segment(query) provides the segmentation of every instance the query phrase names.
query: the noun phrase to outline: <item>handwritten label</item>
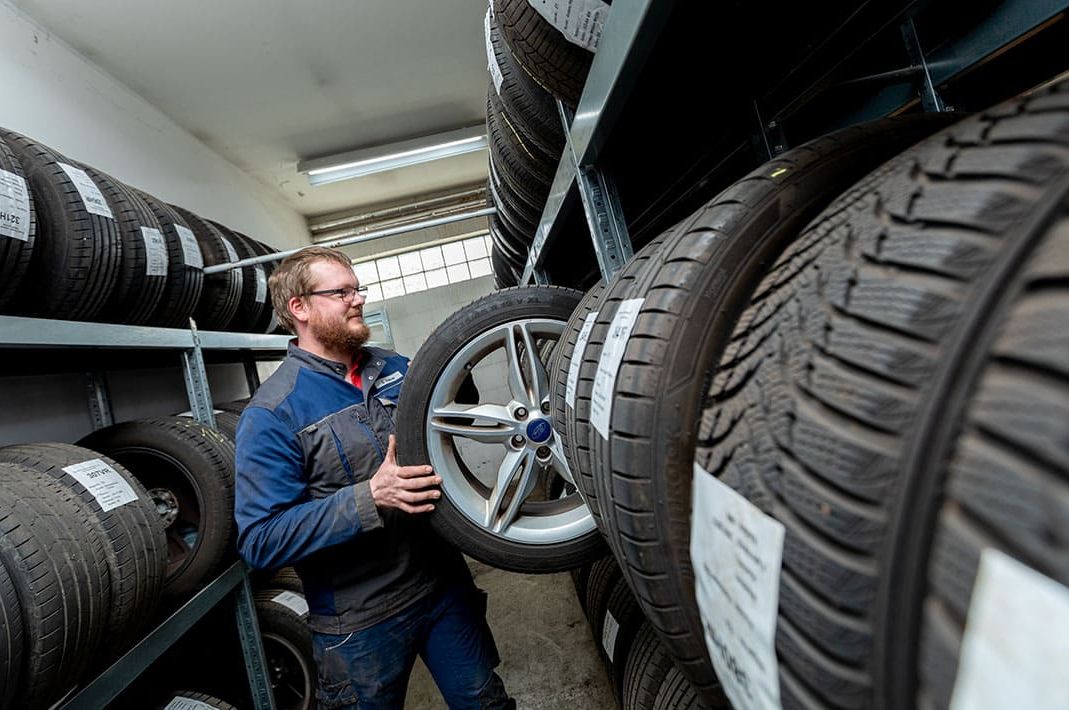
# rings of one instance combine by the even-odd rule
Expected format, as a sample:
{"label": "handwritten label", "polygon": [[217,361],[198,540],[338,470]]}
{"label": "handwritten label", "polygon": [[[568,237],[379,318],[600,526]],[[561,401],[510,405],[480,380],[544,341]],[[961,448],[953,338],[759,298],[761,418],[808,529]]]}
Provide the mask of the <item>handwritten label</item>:
{"label": "handwritten label", "polygon": [[601,355],[592,390],[590,409],[590,422],[603,438],[608,439],[608,437],[616,378],[628,341],[644,299],[640,298],[622,301],[613,317],[601,351]]}
{"label": "handwritten label", "polygon": [[14,173],[0,169],[0,236],[14,239],[25,242],[29,240],[30,220],[30,205],[28,189],[24,178]]}
{"label": "handwritten label", "polygon": [[85,487],[96,500],[104,513],[130,502],[138,500],[137,494],[120,473],[106,463],[99,459],[93,459],[65,467],[62,469]]}
{"label": "handwritten label", "polygon": [[980,708],[1069,708],[1069,684],[1065,680],[1066,660],[1069,656],[1069,587],[1049,578],[996,549],[986,547],[981,554],[980,563],[967,617],[957,676],[950,706],[952,710]]}
{"label": "handwritten label", "polygon": [[165,276],[167,272],[168,260],[166,244],[160,231],[154,228],[140,227],[146,251],[146,274],[152,276]]}
{"label": "handwritten label", "polygon": [[604,0],[528,0],[528,3],[568,40],[592,52],[596,52],[610,7]]}
{"label": "handwritten label", "polygon": [[616,642],[619,630],[619,623],[607,609],[602,632],[602,645],[609,658],[610,662],[614,662],[614,655]]}
{"label": "handwritten label", "polygon": [[71,180],[76,188],[87,211],[98,216],[114,219],[114,215],[99,188],[87,173],[83,170],[64,163],[57,163]]}
{"label": "handwritten label", "polygon": [[739,710],[770,710],[780,708],[778,665],[774,645],[778,606],[779,579],[785,530],[782,523],[765,514],[744,497],[695,464],[693,472],[693,510],[690,552],[695,572],[695,592],[701,616],[706,644],[718,678],[733,706]]}
{"label": "handwritten label", "polygon": [[587,315],[579,333],[570,359],[566,382],[566,389],[565,398],[566,404],[574,409],[575,395],[583,356],[590,333],[599,314],[596,310]]}
{"label": "handwritten label", "polygon": [[174,226],[179,238],[182,249],[184,262],[188,266],[200,269],[204,267],[203,258],[198,243],[192,230],[182,225],[175,224]]}
{"label": "handwritten label", "polygon": [[272,601],[288,608],[303,617],[308,615],[309,609],[307,602],[304,596],[291,591],[284,591],[272,598]]}

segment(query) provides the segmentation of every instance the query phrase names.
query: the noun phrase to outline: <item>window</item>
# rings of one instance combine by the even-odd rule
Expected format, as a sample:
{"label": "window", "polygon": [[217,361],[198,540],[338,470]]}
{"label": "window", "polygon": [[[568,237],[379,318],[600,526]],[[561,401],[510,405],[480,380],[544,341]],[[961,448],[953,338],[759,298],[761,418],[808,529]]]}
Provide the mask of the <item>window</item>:
{"label": "window", "polygon": [[368,287],[367,300],[373,302],[440,287],[492,274],[492,268],[489,257],[492,244],[490,237],[486,235],[413,250],[403,253],[362,262],[354,265],[353,270],[360,284]]}

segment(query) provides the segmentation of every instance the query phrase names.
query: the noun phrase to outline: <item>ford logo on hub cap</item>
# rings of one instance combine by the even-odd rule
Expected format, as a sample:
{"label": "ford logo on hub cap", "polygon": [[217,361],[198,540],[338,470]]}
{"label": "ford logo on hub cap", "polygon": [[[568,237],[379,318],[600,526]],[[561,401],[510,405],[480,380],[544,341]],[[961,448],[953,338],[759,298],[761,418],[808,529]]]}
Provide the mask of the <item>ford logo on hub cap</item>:
{"label": "ford logo on hub cap", "polygon": [[550,424],[544,419],[536,419],[528,424],[526,431],[529,439],[536,443],[542,443],[549,439],[552,431]]}

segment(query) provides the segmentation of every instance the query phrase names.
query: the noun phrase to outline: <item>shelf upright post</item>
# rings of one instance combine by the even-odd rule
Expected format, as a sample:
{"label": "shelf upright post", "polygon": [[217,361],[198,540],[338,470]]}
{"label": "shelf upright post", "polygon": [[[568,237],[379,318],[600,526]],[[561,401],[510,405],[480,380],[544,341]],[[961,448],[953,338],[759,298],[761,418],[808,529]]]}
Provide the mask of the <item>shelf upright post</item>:
{"label": "shelf upright post", "polygon": [[250,396],[254,395],[261,383],[257,366],[257,362],[254,356],[250,352],[243,360],[243,365]]}
{"label": "shelf upright post", "polygon": [[93,370],[85,373],[88,393],[88,404],[94,430],[98,430],[110,426],[114,423],[114,415],[104,370]]}
{"label": "shelf upright post", "polygon": [[256,710],[275,710],[274,696],[269,677],[266,658],[262,644],[255,606],[248,575],[244,575],[242,581],[234,591],[235,613],[240,640],[253,703]]}
{"label": "shelf upright post", "polygon": [[207,379],[200,338],[195,322],[190,318],[190,327],[192,338],[192,347],[182,351],[182,361],[184,378],[191,410],[195,419],[201,423],[216,429],[213,405]]}

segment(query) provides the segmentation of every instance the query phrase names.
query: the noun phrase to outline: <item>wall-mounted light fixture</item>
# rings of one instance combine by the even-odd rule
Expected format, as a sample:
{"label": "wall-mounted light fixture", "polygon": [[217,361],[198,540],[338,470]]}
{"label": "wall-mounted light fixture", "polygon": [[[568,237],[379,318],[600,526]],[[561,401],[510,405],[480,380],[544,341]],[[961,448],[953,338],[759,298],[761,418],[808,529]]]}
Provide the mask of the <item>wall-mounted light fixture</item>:
{"label": "wall-mounted light fixture", "polygon": [[371,147],[299,162],[297,167],[298,171],[307,175],[311,185],[316,186],[465,154],[485,149],[487,145],[485,123],[455,130],[394,143]]}

